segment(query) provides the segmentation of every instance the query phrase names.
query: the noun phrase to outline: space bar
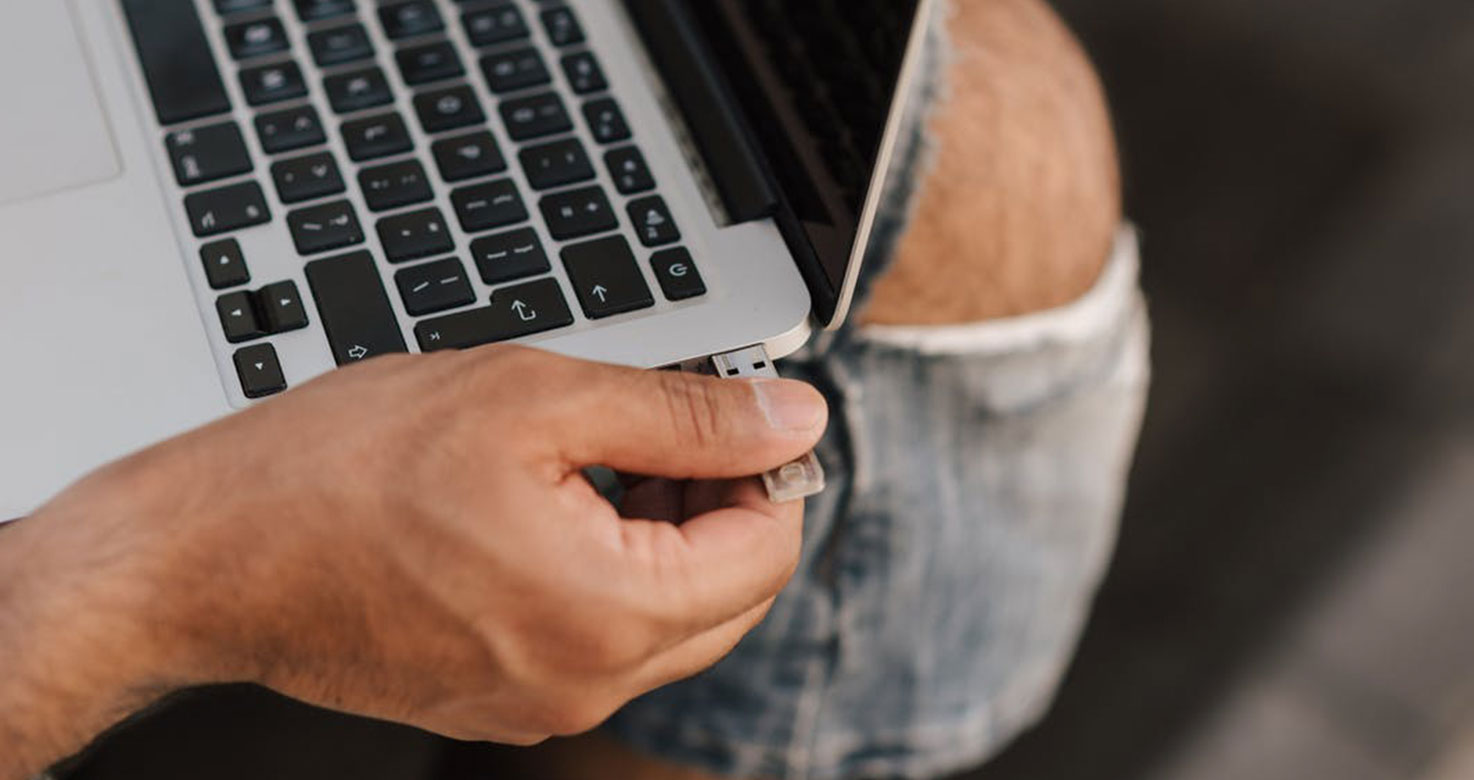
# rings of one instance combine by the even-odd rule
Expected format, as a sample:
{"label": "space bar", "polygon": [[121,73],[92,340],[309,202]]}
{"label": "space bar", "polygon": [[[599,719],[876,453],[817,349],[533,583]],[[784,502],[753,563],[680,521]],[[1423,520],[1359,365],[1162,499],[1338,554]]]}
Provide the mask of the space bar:
{"label": "space bar", "polygon": [[311,262],[304,269],[335,359],[339,366],[390,353],[402,353],[407,351],[403,335],[372,256],[365,251]]}
{"label": "space bar", "polygon": [[123,5],[160,123],[166,125],[226,112],[231,105],[193,0],[123,0]]}

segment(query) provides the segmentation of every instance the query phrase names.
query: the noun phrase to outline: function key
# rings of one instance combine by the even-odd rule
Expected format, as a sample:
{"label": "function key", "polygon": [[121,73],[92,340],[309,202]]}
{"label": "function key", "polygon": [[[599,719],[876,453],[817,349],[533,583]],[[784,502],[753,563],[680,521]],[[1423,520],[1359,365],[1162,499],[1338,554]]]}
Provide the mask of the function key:
{"label": "function key", "polygon": [[249,283],[251,278],[239,243],[234,239],[226,239],[203,246],[200,250],[200,257],[207,280],[212,289],[223,289]]}
{"label": "function key", "polygon": [[440,140],[433,144],[432,151],[442,177],[448,182],[455,182],[503,171],[508,167],[493,137],[487,132],[481,131],[466,135]]}
{"label": "function key", "polygon": [[618,225],[617,219],[602,189],[594,186],[547,196],[540,201],[540,209],[553,237],[559,240],[571,239],[615,229]]}
{"label": "function key", "polygon": [[592,133],[597,141],[602,144],[607,144],[630,139],[631,132],[619,106],[611,97],[592,101],[584,105],[583,113]]}
{"label": "function key", "polygon": [[629,216],[642,243],[649,248],[677,242],[682,237],[663,199],[657,196],[653,196],[630,203],[628,207]]}
{"label": "function key", "polygon": [[595,174],[593,167],[580,142],[575,137],[526,148],[519,155],[522,166],[533,188],[539,190],[547,189],[594,178]]}
{"label": "function key", "polygon": [[393,96],[383,72],[377,67],[371,67],[361,70],[327,77],[324,81],[324,88],[334,110],[338,113],[349,113],[386,104],[393,100]]}
{"label": "function key", "polygon": [[279,19],[275,17],[239,23],[226,26],[224,30],[225,39],[233,57],[237,60],[243,60],[287,50],[290,46],[285,30]]}
{"label": "function key", "polygon": [[251,340],[266,335],[260,324],[255,311],[252,297],[248,291],[239,291],[222,295],[217,299],[216,308],[226,340],[230,343],[238,343]]}
{"label": "function key", "polygon": [[512,51],[488,55],[481,60],[481,68],[491,90],[499,94],[523,89],[548,83],[552,79],[541,56],[534,48],[520,48]]}
{"label": "function key", "polygon": [[233,354],[233,361],[238,373],[243,393],[248,399],[257,399],[280,393],[288,388],[275,348],[268,343],[245,346]]}
{"label": "function key", "polygon": [[421,316],[475,303],[476,297],[475,292],[459,260],[451,257],[443,260],[407,268],[396,273],[395,280],[407,312],[412,316]]}
{"label": "function key", "polygon": [[296,247],[300,255],[309,255],[364,242],[364,236],[352,207],[346,200],[298,210],[289,214],[287,220]]}
{"label": "function key", "polygon": [[185,205],[194,234],[198,237],[210,236],[268,222],[270,218],[270,212],[261,188],[256,182],[251,181],[193,194],[185,197]]}
{"label": "function key", "polygon": [[414,145],[402,118],[395,112],[343,123],[342,130],[345,144],[352,160],[362,161],[409,151]]}
{"label": "function key", "polygon": [[301,71],[295,62],[288,61],[241,70],[240,82],[249,104],[255,106],[301,97],[307,94],[307,88]]}
{"label": "function key", "polygon": [[355,23],[344,26],[312,32],[307,37],[308,46],[318,67],[328,67],[362,60],[373,56],[374,50],[366,29],[360,24]]}
{"label": "function key", "polygon": [[403,80],[410,85],[418,85],[458,77],[464,74],[462,65],[453,47],[449,42],[443,41],[419,47],[403,49],[396,53],[396,58]]}
{"label": "function key", "polygon": [[307,327],[309,320],[296,284],[290,280],[264,286],[255,295],[256,304],[267,331],[272,334],[279,334]]}
{"label": "function key", "polygon": [[504,3],[489,8],[468,12],[462,16],[463,25],[473,46],[488,46],[525,38],[530,34],[521,12],[513,5]]}
{"label": "function key", "polygon": [[276,162],[270,170],[282,202],[290,204],[341,193],[346,188],[335,160],[330,153],[324,152]]}
{"label": "function key", "polygon": [[223,16],[227,16],[240,13],[258,11],[271,8],[273,0],[214,0],[213,4],[216,12]]}
{"label": "function key", "polygon": [[421,322],[415,329],[417,340],[423,352],[451,349],[464,349],[531,335],[574,324],[574,319],[557,281],[551,277],[493,291],[489,306]]}
{"label": "function key", "polygon": [[652,190],[656,185],[642,154],[637,147],[630,146],[609,151],[605,156],[605,161],[617,189],[621,194],[629,195]]}
{"label": "function key", "polygon": [[461,225],[466,232],[478,232],[508,225],[526,220],[529,216],[525,206],[512,181],[507,178],[452,191],[451,198]]}
{"label": "function key", "polygon": [[594,54],[585,51],[565,56],[561,61],[564,72],[571,86],[576,93],[583,94],[601,91],[608,88],[608,84]]}
{"label": "function key", "polygon": [[545,93],[521,99],[505,101],[500,105],[499,110],[510,136],[516,141],[520,141],[570,130],[572,124],[560,98],[555,93]]}
{"label": "function key", "polygon": [[232,121],[169,134],[165,140],[178,184],[185,187],[249,172],[254,168],[239,127]]}
{"label": "function key", "polygon": [[384,218],[377,223],[376,228],[387,259],[392,263],[399,263],[454,251],[455,245],[441,213],[436,207]]}
{"label": "function key", "polygon": [[655,253],[649,261],[666,298],[671,301],[680,301],[704,295],[707,290],[688,250],[681,248],[674,248]]}
{"label": "function key", "polygon": [[443,27],[443,22],[432,0],[411,0],[413,1],[380,7],[378,13],[386,35],[393,40],[440,31]]}
{"label": "function key", "polygon": [[325,133],[317,113],[310,105],[259,115],[255,121],[258,136],[266,153],[273,154],[325,143]]}
{"label": "function key", "polygon": [[359,174],[359,183],[368,207],[375,212],[388,210],[433,199],[433,193],[424,169],[416,159],[363,169]]}
{"label": "function key", "polygon": [[385,354],[407,352],[401,330],[372,255],[360,250],[344,256],[312,261],[306,265],[305,272],[336,362],[340,366]]}
{"label": "function key", "polygon": [[308,23],[353,14],[356,10],[353,0],[294,0],[294,4],[299,17],[304,23]]}
{"label": "function key", "polygon": [[559,6],[542,11],[541,16],[542,23],[549,38],[555,46],[567,46],[583,42],[584,34],[578,22],[571,9],[565,6]]}
{"label": "function key", "polygon": [[415,95],[414,105],[422,126],[426,133],[433,134],[484,122],[486,118],[475,95],[468,86],[460,85],[445,89]]}
{"label": "function key", "polygon": [[586,315],[592,319],[598,319],[654,306],[654,299],[627,241],[622,235],[607,238],[563,248],[561,255],[577,297]]}
{"label": "function key", "polygon": [[552,269],[536,232],[531,228],[523,228],[488,236],[473,241],[470,246],[472,257],[484,282],[490,286],[548,272]]}

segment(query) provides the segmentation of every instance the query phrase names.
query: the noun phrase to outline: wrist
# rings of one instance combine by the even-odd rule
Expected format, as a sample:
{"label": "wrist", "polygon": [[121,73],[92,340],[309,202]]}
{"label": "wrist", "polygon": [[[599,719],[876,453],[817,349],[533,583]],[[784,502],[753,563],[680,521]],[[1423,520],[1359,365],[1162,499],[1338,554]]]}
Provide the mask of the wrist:
{"label": "wrist", "polygon": [[170,627],[177,625],[159,568],[167,558],[146,479],[130,479],[132,468],[114,466],[84,480],[35,514],[0,533],[0,656],[6,659],[6,672],[0,679],[0,780],[24,776],[79,749],[95,735],[167,692],[199,681],[187,641]]}

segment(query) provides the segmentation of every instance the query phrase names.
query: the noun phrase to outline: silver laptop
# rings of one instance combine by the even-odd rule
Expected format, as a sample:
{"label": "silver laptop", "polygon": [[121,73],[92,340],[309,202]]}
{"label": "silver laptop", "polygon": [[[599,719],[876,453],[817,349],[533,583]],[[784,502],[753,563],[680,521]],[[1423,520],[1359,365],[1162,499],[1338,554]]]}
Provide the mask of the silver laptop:
{"label": "silver laptop", "polygon": [[927,0],[6,0],[0,8],[0,484],[0,519],[21,516],[97,465],[289,389],[338,366],[397,352],[420,352],[514,341],[591,359],[655,368],[723,356],[722,373],[759,370],[845,318],[922,39]]}

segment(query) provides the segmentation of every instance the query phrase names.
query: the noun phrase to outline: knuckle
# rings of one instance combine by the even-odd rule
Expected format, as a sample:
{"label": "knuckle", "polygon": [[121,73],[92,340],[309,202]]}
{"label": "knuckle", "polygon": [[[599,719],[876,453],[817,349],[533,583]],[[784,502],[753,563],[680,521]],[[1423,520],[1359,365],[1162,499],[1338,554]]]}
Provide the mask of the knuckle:
{"label": "knuckle", "polygon": [[666,402],[670,424],[676,433],[699,448],[712,445],[724,438],[724,426],[719,395],[711,383],[692,380],[688,377],[673,373],[661,373],[660,378],[662,396]]}

